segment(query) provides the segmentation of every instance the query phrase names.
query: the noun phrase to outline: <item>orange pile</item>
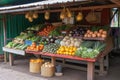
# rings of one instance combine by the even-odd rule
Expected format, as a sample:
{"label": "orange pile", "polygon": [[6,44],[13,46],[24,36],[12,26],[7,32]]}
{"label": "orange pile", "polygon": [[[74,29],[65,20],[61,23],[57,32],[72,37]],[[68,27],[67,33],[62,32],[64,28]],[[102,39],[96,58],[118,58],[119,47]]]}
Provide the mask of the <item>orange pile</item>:
{"label": "orange pile", "polygon": [[77,48],[73,46],[74,47],[70,46],[72,47],[63,46],[59,46],[61,47],[57,50],[57,54],[72,55],[72,56],[75,55],[75,50],[76,52]]}
{"label": "orange pile", "polygon": [[43,59],[30,59],[30,62],[36,63],[40,63],[44,61]]}
{"label": "orange pile", "polygon": [[41,45],[36,45],[35,41],[34,43],[33,41],[32,45],[28,46],[27,49],[27,50],[34,51],[39,51],[43,50],[44,46],[45,45],[39,44]]}

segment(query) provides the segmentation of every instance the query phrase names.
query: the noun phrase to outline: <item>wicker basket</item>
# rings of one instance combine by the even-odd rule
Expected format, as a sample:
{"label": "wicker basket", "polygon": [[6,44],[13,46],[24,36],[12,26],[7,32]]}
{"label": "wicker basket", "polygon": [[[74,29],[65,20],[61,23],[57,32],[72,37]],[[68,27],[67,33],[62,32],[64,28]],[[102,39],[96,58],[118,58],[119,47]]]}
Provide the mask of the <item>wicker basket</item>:
{"label": "wicker basket", "polygon": [[45,65],[42,65],[41,68],[41,76],[46,77],[52,77],[54,75],[55,71],[55,67],[53,66],[50,67]]}
{"label": "wicker basket", "polygon": [[44,62],[30,62],[29,67],[29,71],[33,73],[40,73],[41,71],[41,67],[43,63]]}

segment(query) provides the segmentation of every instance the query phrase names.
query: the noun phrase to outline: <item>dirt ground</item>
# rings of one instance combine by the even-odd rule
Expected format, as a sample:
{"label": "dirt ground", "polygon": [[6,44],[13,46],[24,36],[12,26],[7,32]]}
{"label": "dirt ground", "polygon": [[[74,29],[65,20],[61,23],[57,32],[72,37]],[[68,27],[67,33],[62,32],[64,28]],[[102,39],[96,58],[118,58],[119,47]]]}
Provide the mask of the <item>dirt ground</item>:
{"label": "dirt ground", "polygon": [[[63,68],[63,71],[64,75],[60,77],[54,76],[50,78],[45,78],[43,77],[39,74],[34,74],[29,72],[29,59],[22,59],[20,60],[15,60],[15,64],[14,66],[10,66],[9,63],[0,62],[0,80],[86,80],[87,72],[79,70],[73,69],[67,67]],[[114,57],[110,59],[110,68],[107,75],[103,76],[99,76],[98,74],[95,74],[95,80],[120,80],[120,57]]]}

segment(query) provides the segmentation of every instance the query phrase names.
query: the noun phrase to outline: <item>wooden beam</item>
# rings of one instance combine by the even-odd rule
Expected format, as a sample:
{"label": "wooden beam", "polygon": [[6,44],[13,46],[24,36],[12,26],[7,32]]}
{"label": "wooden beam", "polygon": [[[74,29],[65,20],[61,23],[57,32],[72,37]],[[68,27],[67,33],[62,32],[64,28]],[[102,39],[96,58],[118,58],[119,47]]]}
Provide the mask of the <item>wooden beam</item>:
{"label": "wooden beam", "polygon": [[[93,10],[99,9],[112,8],[120,7],[120,6],[119,6],[115,4],[110,4],[112,5],[108,5],[96,6],[91,6],[87,7],[75,8],[70,8],[71,11],[77,11],[84,10],[88,10],[95,9]],[[61,12],[62,9],[58,9],[56,10],[50,10],[50,12]],[[44,11],[39,11],[39,13],[43,13],[47,10],[42,10]]]}
{"label": "wooden beam", "polygon": [[[115,4],[111,4],[109,5],[95,6],[84,7],[78,8],[80,7],[74,8],[70,8],[71,11],[77,11],[84,10],[88,10],[95,9],[93,10],[100,9],[111,8],[115,8],[120,7],[119,5]],[[31,8],[20,9],[14,10],[0,11],[0,13],[12,13],[19,14],[23,14],[28,11],[34,10],[38,10],[40,14],[41,13],[43,13],[47,10],[41,10],[37,7],[33,7]],[[61,9],[57,9],[53,10],[48,10],[51,12],[61,12],[63,10]]]}
{"label": "wooden beam", "polygon": [[109,0],[112,2],[120,6],[120,0]]}

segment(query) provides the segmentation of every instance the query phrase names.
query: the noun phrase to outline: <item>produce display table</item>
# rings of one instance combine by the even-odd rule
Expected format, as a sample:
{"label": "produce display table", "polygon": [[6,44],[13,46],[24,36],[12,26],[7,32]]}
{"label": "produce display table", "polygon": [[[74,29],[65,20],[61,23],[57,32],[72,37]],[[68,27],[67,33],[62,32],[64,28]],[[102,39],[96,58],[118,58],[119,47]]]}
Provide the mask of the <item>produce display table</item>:
{"label": "produce display table", "polygon": [[3,51],[8,52],[9,52],[9,61],[11,66],[12,66],[14,62],[12,61],[14,61],[13,54],[21,55],[25,55],[25,51],[21,50],[12,49],[4,47],[3,46]]}
{"label": "produce display table", "polygon": [[39,55],[50,56],[53,64],[55,64],[55,58],[61,58],[70,59],[82,61],[86,61],[87,63],[87,80],[94,80],[94,63],[101,58],[101,54],[103,53],[100,53],[100,55],[97,55],[99,56],[93,59],[83,58],[75,56],[64,55],[54,54],[42,52],[38,52],[28,51],[26,49],[26,53],[31,54],[35,54]]}
{"label": "produce display table", "polygon": [[94,66],[96,61],[99,61],[100,65],[100,72],[99,70],[100,74],[103,74],[104,72],[104,56],[108,55],[108,54],[112,49],[112,44],[111,46],[112,42],[112,40],[110,38],[106,38],[108,39],[104,42],[106,42],[106,46],[105,50],[100,53],[96,58],[91,59],[78,57],[76,56],[62,55],[57,54],[47,53],[39,51],[38,52],[36,51],[30,51],[24,50],[26,51],[21,50],[17,50],[3,47],[3,51],[11,53],[9,55],[10,66],[11,65],[12,66],[14,62],[13,54],[24,55],[26,54],[24,53],[33,54],[34,54],[46,56],[50,56],[51,58],[52,63],[55,64],[55,58],[72,59],[70,60],[74,60],[83,61],[87,62],[87,80],[94,80],[94,70],[95,70]]}
{"label": "produce display table", "polygon": [[3,51],[16,54],[19,55],[25,55],[25,51],[23,50],[18,50],[14,49],[10,48],[12,49],[4,47],[3,46]]}

